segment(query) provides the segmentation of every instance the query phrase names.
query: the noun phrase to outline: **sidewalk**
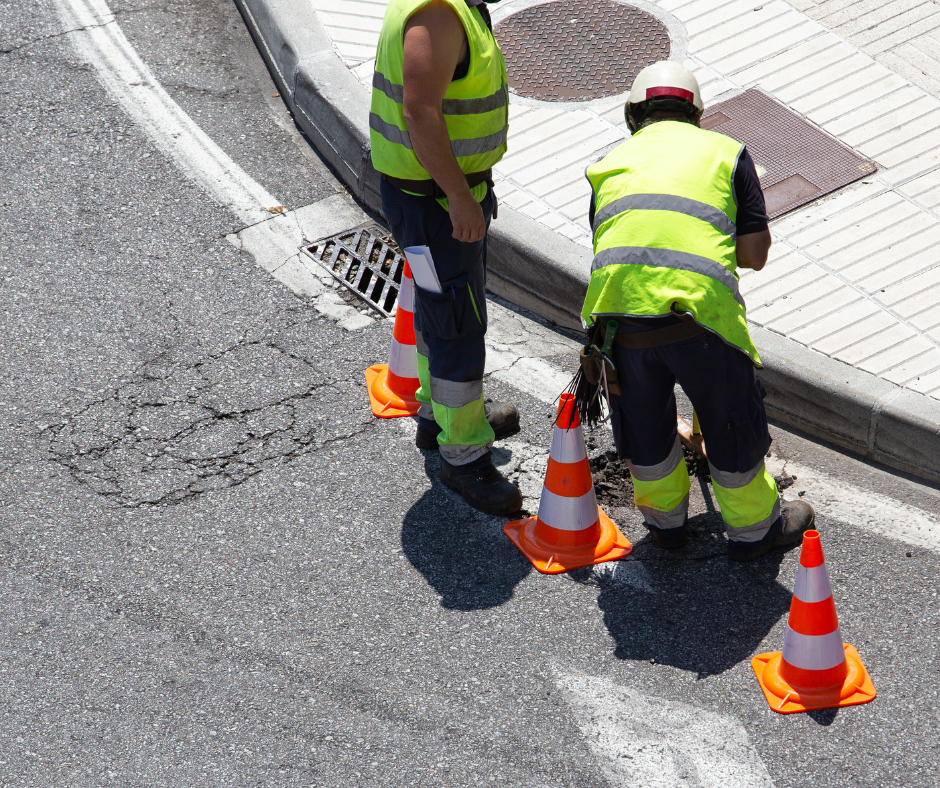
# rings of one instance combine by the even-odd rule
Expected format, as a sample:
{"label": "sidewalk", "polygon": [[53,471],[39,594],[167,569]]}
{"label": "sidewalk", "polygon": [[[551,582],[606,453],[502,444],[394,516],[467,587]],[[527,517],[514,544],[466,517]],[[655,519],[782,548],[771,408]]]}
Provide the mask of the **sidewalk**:
{"label": "sidewalk", "polygon": [[[825,413],[837,414],[856,403],[870,410],[866,423],[847,427],[832,440],[903,468],[906,454],[937,438],[940,423],[940,256],[934,250],[940,236],[940,9],[932,2],[901,0],[884,5],[865,0],[799,0],[791,5],[780,0],[663,0],[655,5],[639,0],[631,4],[655,13],[671,29],[673,58],[683,60],[699,79],[707,106],[757,86],[878,165],[878,172],[772,222],[775,242],[767,268],[761,272],[742,271],[741,286],[752,324],[763,356],[766,342],[786,355],[800,346],[819,352],[801,356],[802,382],[813,377],[805,371],[825,367],[827,377],[846,378],[843,404],[834,401]],[[573,241],[589,262],[591,238],[586,216],[589,193],[583,168],[626,137],[620,97],[583,104],[538,102],[511,97],[509,153],[495,170],[501,204],[536,222],[563,246],[562,236]],[[386,0],[292,0],[311,4],[340,61],[363,89],[357,100],[367,113],[375,50]],[[878,421],[902,401],[908,422],[918,422],[908,447],[896,446],[893,460],[876,451]],[[940,476],[940,444],[911,463],[932,478]],[[517,0],[492,6],[494,24],[535,1]],[[800,405],[781,407],[786,421],[800,423]],[[823,435],[828,428],[818,417],[806,429]],[[848,365],[820,365],[818,354]],[[240,0],[240,5],[257,5],[261,0]],[[274,7],[289,0],[267,0]]]}

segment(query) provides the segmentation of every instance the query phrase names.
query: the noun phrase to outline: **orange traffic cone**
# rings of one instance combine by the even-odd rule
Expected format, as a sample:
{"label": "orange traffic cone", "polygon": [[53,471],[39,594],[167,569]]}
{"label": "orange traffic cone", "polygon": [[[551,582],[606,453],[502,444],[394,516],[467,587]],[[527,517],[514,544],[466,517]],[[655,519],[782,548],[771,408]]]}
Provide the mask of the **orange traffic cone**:
{"label": "orange traffic cone", "polygon": [[420,404],[414,396],[419,386],[417,367],[417,353],[413,318],[414,302],[414,287],[410,269],[406,261],[399,294],[388,364],[377,364],[368,368],[365,373],[372,412],[376,417],[389,418],[416,415]]}
{"label": "orange traffic cone", "polygon": [[783,714],[868,703],[876,697],[876,691],[856,649],[843,643],[818,531],[808,530],[804,535],[790,613],[782,652],[760,654],[753,658],[751,664],[771,709]]}
{"label": "orange traffic cone", "polygon": [[537,516],[507,523],[503,528],[506,534],[541,573],[554,573],[626,557],[632,552],[632,545],[597,504],[580,422],[573,395],[566,393],[561,395],[547,470]]}

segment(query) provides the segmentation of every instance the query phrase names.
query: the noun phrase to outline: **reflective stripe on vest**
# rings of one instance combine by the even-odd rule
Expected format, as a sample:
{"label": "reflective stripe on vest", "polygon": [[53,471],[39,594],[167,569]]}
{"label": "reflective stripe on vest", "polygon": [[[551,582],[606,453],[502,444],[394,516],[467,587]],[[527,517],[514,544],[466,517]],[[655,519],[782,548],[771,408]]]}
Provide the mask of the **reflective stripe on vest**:
{"label": "reflective stripe on vest", "polygon": [[[451,150],[456,158],[478,155],[498,150],[506,144],[508,128],[504,128],[500,131],[488,136],[479,138],[451,140]],[[391,124],[387,123],[374,113],[370,113],[369,120],[370,128],[378,133],[389,142],[401,145],[409,150],[413,150],[409,132]]]}
{"label": "reflective stripe on vest", "polygon": [[[500,161],[506,149],[508,125],[508,87],[505,63],[494,36],[485,23],[478,9],[468,7],[465,0],[441,0],[450,7],[461,21],[469,48],[470,66],[466,76],[451,82],[442,100],[442,109],[453,153],[462,171],[466,174],[485,171]],[[387,6],[377,49],[369,120],[372,162],[376,170],[397,178],[423,180],[431,178],[414,151],[404,114],[403,46],[405,26],[414,14],[427,6],[430,0],[391,0]]]}
{"label": "reflective stripe on vest", "polygon": [[[446,115],[467,115],[485,113],[501,108],[507,104],[508,97],[505,89],[501,88],[487,97],[468,99],[444,99],[442,103],[442,112]],[[404,89],[402,85],[395,84],[377,70],[374,74],[372,86],[380,91],[398,104],[403,104],[404,98]]]}
{"label": "reflective stripe on vest", "polygon": [[643,265],[684,270],[709,277],[719,282],[729,289],[735,301],[744,306],[744,301],[739,291],[738,282],[734,275],[718,262],[693,254],[665,249],[645,247],[616,247],[600,252],[593,260],[592,273],[608,265]]}
{"label": "reflective stripe on vest", "polygon": [[668,194],[631,194],[613,201],[596,213],[592,229],[596,231],[601,225],[615,216],[630,210],[653,210],[677,212],[705,221],[736,239],[736,226],[727,215],[719,209],[699,201]]}

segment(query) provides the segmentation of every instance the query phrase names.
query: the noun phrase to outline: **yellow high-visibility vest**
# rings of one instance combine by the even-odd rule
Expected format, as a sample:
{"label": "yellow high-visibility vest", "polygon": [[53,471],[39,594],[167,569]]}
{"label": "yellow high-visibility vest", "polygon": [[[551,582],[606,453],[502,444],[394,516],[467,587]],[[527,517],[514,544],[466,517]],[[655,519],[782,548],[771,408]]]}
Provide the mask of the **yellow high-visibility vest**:
{"label": "yellow high-visibility vest", "polygon": [[[469,71],[464,78],[452,81],[444,97],[442,108],[454,156],[464,174],[487,170],[499,161],[505,152],[508,128],[508,91],[505,61],[494,37],[476,7],[470,9],[463,0],[444,0],[461,19],[467,38],[470,57]],[[403,113],[403,40],[405,27],[409,19],[431,0],[391,0],[386,10],[377,50],[370,116],[371,157],[375,169],[393,177],[415,180],[425,180],[431,177],[415,154]]]}
{"label": "yellow high-visibility vest", "polygon": [[743,145],[727,136],[678,121],[661,121],[648,125],[585,172],[595,194],[594,258],[588,291],[581,316],[587,326],[598,316],[661,316],[676,312],[691,314],[696,321],[748,355],[758,367],[761,360],[748,332],[745,304],[739,288],[736,254],[736,206],[733,188],[734,171]]}

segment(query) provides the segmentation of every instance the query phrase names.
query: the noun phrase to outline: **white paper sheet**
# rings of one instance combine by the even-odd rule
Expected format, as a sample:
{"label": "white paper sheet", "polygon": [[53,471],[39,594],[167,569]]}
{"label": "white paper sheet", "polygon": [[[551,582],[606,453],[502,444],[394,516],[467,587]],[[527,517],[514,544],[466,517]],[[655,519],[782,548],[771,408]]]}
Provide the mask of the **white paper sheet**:
{"label": "white paper sheet", "polygon": [[409,264],[414,282],[421,289],[435,293],[442,293],[442,288],[436,272],[430,251],[427,246],[414,246],[403,249],[405,256]]}

